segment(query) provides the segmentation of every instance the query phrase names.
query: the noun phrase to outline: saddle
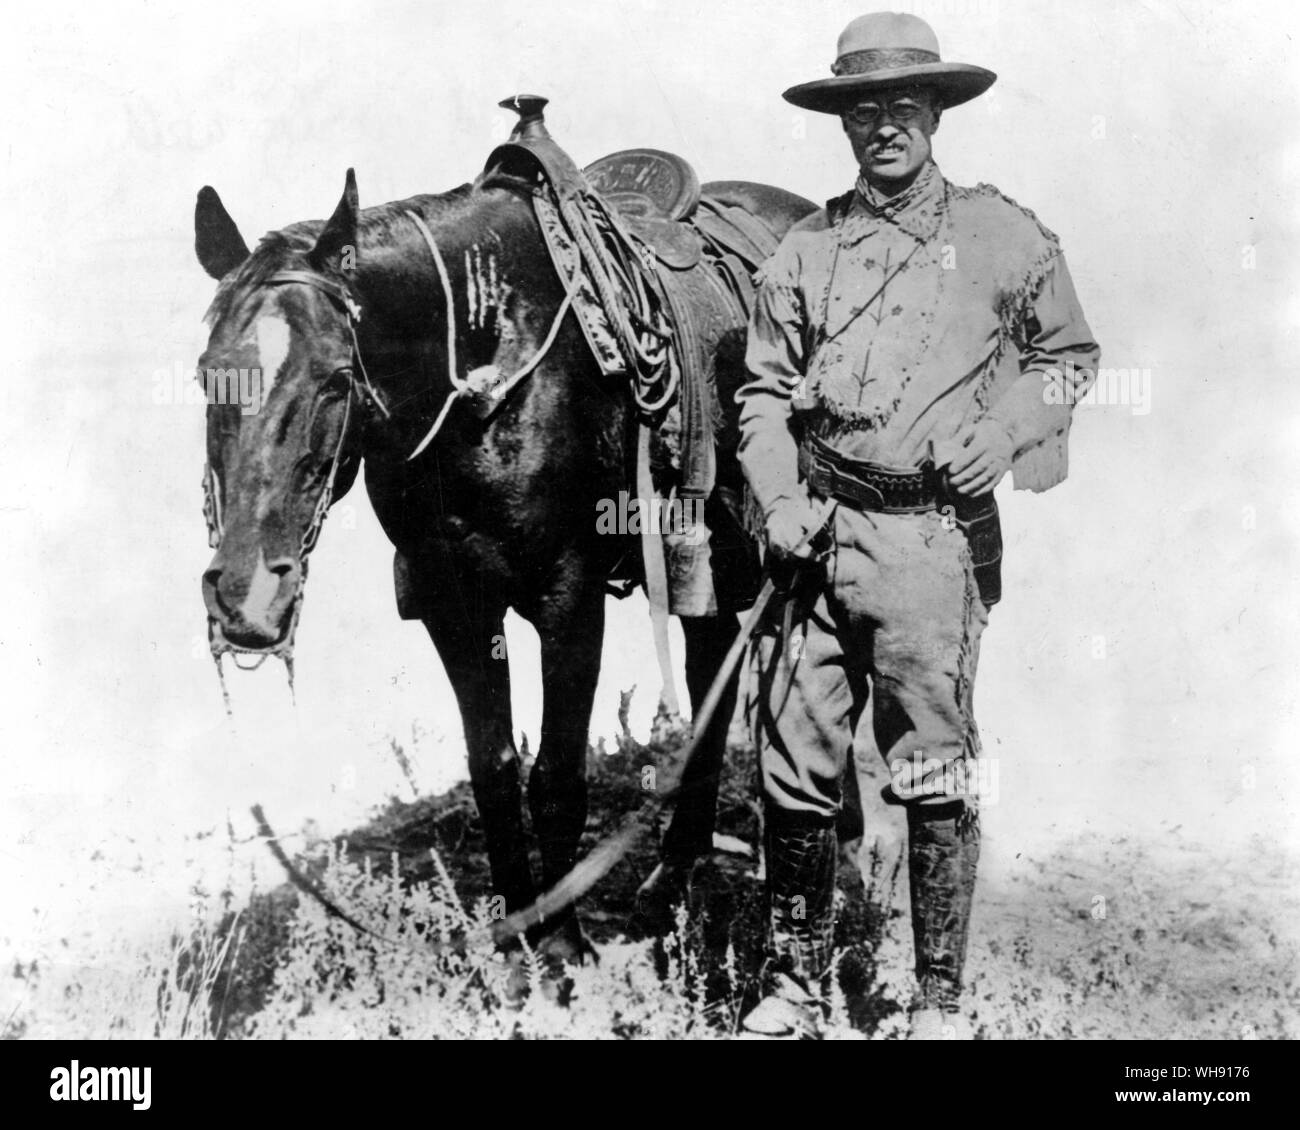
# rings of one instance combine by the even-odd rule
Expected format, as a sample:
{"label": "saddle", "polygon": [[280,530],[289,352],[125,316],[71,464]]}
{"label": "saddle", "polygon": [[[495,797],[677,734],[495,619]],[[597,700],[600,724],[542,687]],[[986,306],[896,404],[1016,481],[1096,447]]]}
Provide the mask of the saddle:
{"label": "saddle", "polygon": [[691,164],[678,155],[647,148],[622,150],[580,170],[548,133],[543,116],[546,98],[521,94],[500,103],[520,116],[508,141],[492,151],[485,165],[484,178],[505,175],[527,184],[556,273],[569,292],[592,353],[606,376],[630,376],[643,420],[658,427],[673,408],[680,412],[678,495],[684,498],[708,498],[716,481],[715,427],[718,411],[714,364],[719,337],[746,326],[754,294],[752,275],[777,246],[780,235],[747,210],[757,204],[761,187],[739,182],[716,182],[702,187]]}
{"label": "saddle", "polygon": [[657,259],[671,269],[686,270],[697,264],[701,258],[702,244],[698,236],[686,223],[697,210],[701,194],[699,180],[692,166],[680,156],[656,149],[640,148],[612,153],[582,170],[591,190],[612,204],[634,235],[652,249]]}
{"label": "saddle", "polygon": [[[723,272],[747,319],[753,298],[752,274],[776,249],[780,236],[749,210],[765,202],[754,192],[738,202],[728,194],[749,187],[743,182],[711,182],[703,194],[694,168],[681,156],[656,149],[642,148],[614,152],[582,170],[593,190],[614,204],[635,235],[652,249],[658,262],[670,270],[689,270],[706,258],[716,270]],[[802,217],[802,212],[791,217],[791,222]]]}
{"label": "saddle", "polygon": [[[627,379],[643,425],[653,431],[654,490],[703,505],[711,545],[667,541],[673,612],[701,616],[717,611],[716,594],[725,591],[740,595],[755,586],[719,576],[734,570],[748,574],[753,548],[745,535],[741,484],[719,481],[719,471],[739,473],[734,460],[719,460],[719,446],[734,446],[724,409],[743,370],[744,336],[754,296],[753,272],[774,252],[782,234],[752,213],[761,209],[787,226],[815,208],[811,203],[779,190],[737,181],[700,183],[693,167],[680,156],[651,148],[629,149],[614,153],[580,170],[548,133],[543,116],[547,99],[523,94],[499,103],[520,116],[510,138],[488,155],[483,179],[504,178],[527,189],[557,276],[569,295],[592,354],[605,377]],[[737,537],[718,536],[721,527],[735,528]],[[719,388],[720,375],[734,380],[732,388]]]}

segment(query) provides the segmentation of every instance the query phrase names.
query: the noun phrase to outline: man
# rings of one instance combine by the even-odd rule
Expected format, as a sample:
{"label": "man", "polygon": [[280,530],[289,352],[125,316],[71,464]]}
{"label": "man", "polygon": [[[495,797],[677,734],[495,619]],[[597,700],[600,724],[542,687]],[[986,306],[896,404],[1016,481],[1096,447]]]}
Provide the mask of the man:
{"label": "man", "polygon": [[1071,406],[1100,359],[1056,239],[1035,217],[988,185],[963,189],[946,181],[931,157],[931,141],[944,111],[982,94],[997,76],[979,67],[942,61],[934,31],[910,14],[878,13],[856,19],[840,36],[832,77],[795,86],[783,96],[798,107],[839,115],[860,171],[855,188],[795,227],[763,269],[747,347],[751,380],[741,391],[741,462],[764,522],[769,561],[789,579],[784,617],[759,643],[758,737],[766,797],[772,991],[745,1021],[748,1030],[766,1035],[809,1033],[817,1028],[832,953],[835,832],[842,770],[852,756],[853,730],[866,708],[890,778],[883,798],[906,808],[917,992],[911,1017],[912,1038],[966,1036],[959,1003],[979,842],[976,785],[979,745],[971,701],[980,637],[999,592],[1000,535],[992,491],[1010,469],[1017,489],[1044,490],[1064,479]]}

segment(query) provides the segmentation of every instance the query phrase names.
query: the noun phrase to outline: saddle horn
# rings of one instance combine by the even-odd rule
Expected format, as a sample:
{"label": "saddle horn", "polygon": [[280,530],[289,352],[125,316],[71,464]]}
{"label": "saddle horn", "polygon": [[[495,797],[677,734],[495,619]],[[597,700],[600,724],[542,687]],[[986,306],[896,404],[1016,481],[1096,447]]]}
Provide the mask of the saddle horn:
{"label": "saddle horn", "polygon": [[543,111],[549,100],[543,96],[527,94],[517,94],[498,103],[501,108],[511,110],[518,114],[519,118],[509,138],[509,142],[517,142],[541,139],[551,139],[545,124]]}

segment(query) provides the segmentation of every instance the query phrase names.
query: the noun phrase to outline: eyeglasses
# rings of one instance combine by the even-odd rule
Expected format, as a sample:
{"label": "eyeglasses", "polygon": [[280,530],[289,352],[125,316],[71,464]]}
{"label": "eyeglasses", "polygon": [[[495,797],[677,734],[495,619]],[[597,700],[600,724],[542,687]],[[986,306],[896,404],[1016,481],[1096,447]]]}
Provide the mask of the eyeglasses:
{"label": "eyeglasses", "polygon": [[910,98],[899,98],[890,102],[885,106],[870,101],[862,102],[845,111],[844,117],[858,126],[874,126],[884,116],[901,125],[913,126],[922,120],[929,109]]}

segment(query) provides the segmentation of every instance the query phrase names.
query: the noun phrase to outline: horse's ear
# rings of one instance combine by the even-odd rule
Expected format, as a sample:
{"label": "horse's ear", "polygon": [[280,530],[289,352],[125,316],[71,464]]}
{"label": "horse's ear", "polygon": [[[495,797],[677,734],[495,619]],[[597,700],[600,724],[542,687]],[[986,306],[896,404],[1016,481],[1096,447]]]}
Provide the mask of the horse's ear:
{"label": "horse's ear", "polygon": [[198,194],[195,211],[195,247],[197,258],[207,273],[215,279],[219,280],[249,257],[249,251],[234,222],[225,209],[216,191],[209,186],[204,186]]}
{"label": "horse's ear", "polygon": [[319,269],[339,269],[345,255],[355,263],[359,206],[359,200],[354,170],[349,167],[346,176],[344,192],[337,207],[322,232],[309,256],[311,263]]}

